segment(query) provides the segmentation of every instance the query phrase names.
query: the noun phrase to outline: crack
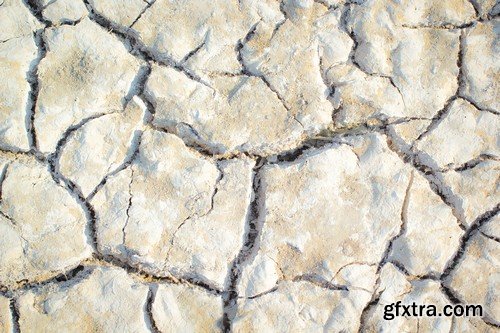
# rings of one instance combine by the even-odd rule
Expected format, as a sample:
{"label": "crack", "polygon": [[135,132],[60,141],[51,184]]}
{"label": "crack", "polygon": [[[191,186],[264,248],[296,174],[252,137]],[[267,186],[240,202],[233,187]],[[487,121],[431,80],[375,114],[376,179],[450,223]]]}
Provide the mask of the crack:
{"label": "crack", "polygon": [[219,174],[214,185],[214,189],[212,193],[210,203],[210,207],[208,211],[204,214],[201,215],[200,218],[206,216],[212,212],[214,208],[214,199],[219,190],[220,181],[221,182],[225,175],[225,174],[218,161],[217,160],[215,164]]}
{"label": "crack", "polygon": [[184,123],[179,123],[174,126],[166,127],[158,127],[150,122],[147,124],[150,129],[179,137],[183,142],[186,147],[192,150],[205,158],[210,159],[214,159],[223,160],[230,159],[241,156],[250,156],[252,155],[247,153],[238,151],[221,153],[216,150],[218,148],[213,148],[209,146],[202,140],[196,140],[196,138],[187,138],[180,135],[177,129],[178,125],[183,125],[189,128],[195,133],[197,132],[190,124]]}
{"label": "crack", "polygon": [[[393,246],[394,242],[405,234],[406,232],[408,221],[408,209],[411,196],[411,188],[413,183],[414,177],[414,170],[410,174],[410,178],[407,186],[401,210],[401,217],[400,215],[401,223],[400,228],[398,234],[391,238],[388,243],[385,250],[382,258],[378,265],[376,273],[379,274],[382,268],[389,259]],[[395,264],[392,260],[391,262],[397,267],[399,264],[405,272],[408,272],[406,268],[401,263]]]}
{"label": "crack", "polygon": [[20,327],[20,314],[17,302],[17,300],[13,298],[11,300],[10,298],[9,306],[11,314],[12,320],[12,326],[13,324],[12,331],[14,333],[19,333],[21,332]]}
{"label": "crack", "polygon": [[149,2],[144,0],[144,1],[146,4],[146,5],[136,18],[128,27],[128,28],[132,28],[140,19],[145,12],[150,9],[150,8],[156,1],[157,0],[153,0]]}
{"label": "crack", "polygon": [[6,163],[0,173],[0,205],[2,202],[2,192],[3,184],[5,180],[7,177],[8,167],[10,166],[10,162],[8,163]]}
{"label": "crack", "polygon": [[472,169],[480,164],[485,161],[500,161],[499,157],[488,154],[481,154],[476,158],[472,159],[453,169],[454,171],[459,172],[460,172]]}
{"label": "crack", "polygon": [[[64,147],[73,134],[75,132],[91,121],[98,118],[116,113],[115,111],[110,113],[101,113],[94,115],[88,117],[83,119],[78,123],[67,128],[60,138],[56,144],[55,150],[47,156],[47,160],[49,164],[49,167],[53,174],[55,172],[59,173],[59,161],[64,148]],[[57,183],[58,177],[53,176],[54,179]]]}
{"label": "crack", "polygon": [[[1,210],[0,211],[0,216],[4,217],[5,219],[9,220],[9,221],[14,227],[14,228],[18,229],[19,228],[19,225],[12,217],[5,213]],[[16,230],[18,231],[20,230]],[[22,237],[21,235],[20,237]]]}
{"label": "crack", "polygon": [[76,278],[81,277],[85,270],[85,266],[81,263],[76,266],[68,269],[50,278],[39,281],[35,281],[21,280],[16,282],[16,287],[12,289],[8,289],[2,286],[2,289],[8,290],[5,292],[7,297],[13,297],[24,292],[28,290],[36,289],[47,285],[52,283],[65,282],[70,281]]}
{"label": "crack", "polygon": [[[230,152],[222,152],[220,148],[214,147],[209,146],[207,142],[201,138],[196,130],[189,124],[184,122],[180,122],[172,126],[166,127],[160,127],[155,125],[151,123],[148,123],[148,127],[153,130],[177,136],[181,139],[186,147],[193,150],[193,151],[207,159],[215,159],[222,160],[231,159],[242,155],[249,156],[251,155],[249,153],[236,151]],[[194,137],[186,137],[180,133],[179,126],[183,126],[187,127]]]}
{"label": "crack", "polygon": [[492,9],[486,16],[487,17],[483,19],[485,20],[478,20],[481,21],[488,22],[500,17],[500,12],[495,13],[497,14],[492,14],[496,11],[498,11],[498,7],[500,6],[500,3],[497,2],[495,6]]}
{"label": "crack", "polygon": [[160,333],[161,331],[159,330],[154,318],[152,310],[152,307],[155,301],[158,288],[158,286],[154,284],[149,286],[149,288],[146,302],[144,306],[144,315],[146,324],[149,330],[154,333]]}
{"label": "crack", "polygon": [[44,8],[40,0],[23,0],[23,2],[33,16],[42,24],[46,27],[48,27],[52,26],[52,22],[44,18],[42,13],[44,9]]}
{"label": "crack", "polygon": [[265,193],[263,181],[261,178],[260,171],[263,165],[263,159],[258,159],[254,167],[252,173],[252,198],[249,209],[247,219],[247,230],[243,241],[243,245],[237,256],[233,261],[226,280],[227,285],[225,294],[223,296],[223,310],[222,327],[224,332],[231,332],[232,328],[232,322],[236,314],[238,306],[238,285],[241,279],[242,268],[258,250],[259,246],[259,241],[264,221],[263,213],[265,198]]}
{"label": "crack", "polygon": [[429,163],[422,163],[421,158],[422,153],[404,143],[390,128],[385,128],[383,132],[386,136],[389,149],[394,152],[406,163],[410,164],[413,168],[417,169],[420,173],[428,182],[432,191],[440,197],[443,203],[444,203],[451,208],[453,214],[457,220],[459,226],[462,230],[466,229],[464,210],[462,206],[462,201],[445,183],[442,176],[439,171],[429,165]]}
{"label": "crack", "polygon": [[332,106],[333,109],[331,119],[332,117],[332,124],[334,124],[337,122],[335,120],[337,115],[342,109],[343,106],[341,101],[339,106],[334,105],[334,103],[332,99],[334,98],[335,92],[336,87],[332,84],[329,83],[327,78],[326,75],[329,69],[325,69],[324,66],[323,62],[323,58],[320,54],[320,47],[318,44],[317,53],[318,53],[319,65],[320,74],[322,81],[325,86],[327,90],[327,95],[326,99],[329,101]]}
{"label": "crack", "polygon": [[468,28],[474,25],[476,21],[474,20],[472,21],[457,25],[452,23],[430,24],[418,24],[420,25],[403,24],[399,27],[401,28],[412,29],[428,29],[449,30],[455,30]]}
{"label": "crack", "polygon": [[20,151],[12,150],[4,148],[0,148],[0,157],[2,153],[9,157],[15,160],[19,158],[28,157],[32,157],[41,163],[44,164],[46,163],[46,157],[43,153],[36,151]]}
{"label": "crack", "polygon": [[320,46],[318,45],[317,51],[319,62],[320,75],[321,79],[327,90],[327,99],[329,98],[333,98],[333,97],[335,93],[335,86],[329,83],[327,78],[326,75],[329,69],[325,69],[324,66],[323,62],[323,58],[320,54]]}
{"label": "crack", "polygon": [[[146,96],[145,91],[145,85],[151,73],[151,66],[148,62],[148,64],[140,68],[133,82],[130,90],[124,98],[124,102],[123,109],[125,109],[132,100],[134,96],[138,96],[142,102],[146,105],[146,110],[143,122],[146,124],[151,122],[154,114],[154,107],[150,100],[149,96]],[[130,166],[138,155],[143,133],[143,130],[136,130],[133,136],[124,161],[112,171],[105,175],[99,183],[90,193],[87,197],[87,201],[91,201],[92,199],[102,187],[106,184],[107,180]]]}
{"label": "crack", "polygon": [[[8,167],[9,167],[11,162],[7,162],[4,166],[0,174],[0,215],[9,221],[18,234],[19,238],[24,242],[23,245],[23,253],[26,257],[27,256],[28,246],[29,248],[29,243],[25,237],[23,236],[22,231],[19,225],[16,220],[3,211],[1,206],[3,197],[2,194],[3,184],[7,176]],[[2,289],[0,284],[0,290]]]}
{"label": "crack", "polygon": [[127,217],[124,225],[122,229],[122,242],[123,246],[125,246],[126,240],[126,232],[125,230],[129,222],[130,216],[130,209],[132,205],[132,199],[133,197],[131,187],[132,189],[133,177],[134,171],[131,167],[131,174],[130,181],[129,185],[128,190],[129,197],[128,204],[126,211],[126,215]]}
{"label": "crack", "polygon": [[6,297],[12,297],[27,290],[35,289],[52,283],[67,282],[77,279],[81,279],[91,274],[88,268],[105,267],[115,267],[123,269],[134,279],[142,283],[159,283],[182,284],[187,284],[191,286],[201,288],[213,295],[220,296],[223,292],[207,283],[188,277],[179,277],[168,274],[164,276],[160,276],[147,273],[140,268],[132,266],[127,262],[110,255],[103,255],[96,253],[92,257],[85,259],[75,266],[51,278],[39,281],[32,281],[22,280],[17,282],[17,287],[10,290],[4,286],[0,286],[0,290],[4,293]]}
{"label": "crack", "polygon": [[156,103],[155,99],[151,95],[146,92],[145,86],[147,82],[147,81],[150,78],[146,79],[141,91],[137,94],[144,104],[145,104],[146,108],[146,112],[144,122],[144,124],[151,126],[155,115],[156,113]]}
{"label": "crack", "polygon": [[219,161],[216,161],[216,166],[218,170],[219,174],[216,180],[214,185],[214,189],[211,196],[210,205],[209,209],[206,212],[199,216],[194,215],[190,215],[183,220],[183,221],[176,229],[173,233],[170,242],[170,246],[165,257],[166,257],[164,264],[166,267],[170,253],[174,246],[176,236],[180,229],[190,220],[194,218],[199,219],[207,216],[213,211],[214,207],[214,199],[216,194],[218,193],[220,181],[224,178],[224,173],[220,166]]}
{"label": "crack", "polygon": [[492,109],[484,108],[480,106],[473,100],[469,97],[461,93],[459,93],[458,96],[462,99],[463,99],[469,103],[475,108],[480,111],[484,112],[488,112],[498,116],[500,116],[500,112]]}
{"label": "crack", "polygon": [[[440,290],[453,305],[458,304],[465,304],[468,302],[463,301],[456,293],[452,288],[447,286],[442,283],[441,284]],[[484,316],[480,318],[486,325],[496,328],[500,328],[500,323],[491,318],[486,314]]]}
{"label": "crack", "polygon": [[39,88],[38,68],[41,62],[45,57],[47,53],[47,46],[44,34],[44,29],[39,29],[34,34],[35,43],[38,49],[37,57],[31,62],[28,72],[26,74],[26,78],[30,88],[26,105],[25,125],[27,133],[29,146],[31,151],[38,152],[36,130],[34,124],[35,116],[40,86]]}
{"label": "crack", "polygon": [[[366,330],[365,326],[369,316],[373,308],[377,306],[380,300],[382,294],[384,290],[381,290],[383,291],[373,293],[371,298],[369,302],[366,304],[361,313],[359,326],[358,333],[366,332]],[[377,285],[380,283],[379,278],[377,278]]]}
{"label": "crack", "polygon": [[88,222],[87,224],[86,233],[88,240],[89,244],[92,248],[94,252],[97,252],[99,247],[98,244],[98,237],[96,227],[97,219],[97,215],[94,209],[90,203],[86,200],[78,186],[68,179],[57,172],[51,172],[54,177],[64,184],[67,190],[81,207],[85,214]]}
{"label": "crack", "polygon": [[456,317],[451,317],[451,323],[450,328],[448,332],[449,333],[453,333],[458,332],[457,328]]}
{"label": "crack", "polygon": [[[406,268],[403,264],[398,261],[394,259],[392,259],[387,261],[386,263],[390,263],[401,273],[408,277],[409,277],[413,276],[411,274]],[[381,265],[380,267],[382,267]],[[391,245],[392,247],[392,244]]]}
{"label": "crack", "polygon": [[477,0],[467,0],[467,2],[469,2],[473,8],[475,13],[476,18],[477,17],[480,17],[479,7],[479,3],[478,5]]}
{"label": "crack", "polygon": [[47,159],[48,165],[48,169],[55,183],[59,185],[62,185],[81,207],[85,214],[88,222],[87,227],[86,234],[89,240],[89,245],[91,245],[94,251],[98,252],[98,240],[96,228],[96,212],[88,200],[84,196],[80,188],[72,181],[60,173],[59,166],[59,162],[60,156],[65,145],[72,134],[74,132],[92,120],[112,113],[106,114],[99,114],[84,119],[79,123],[68,128],[57,143],[55,151],[49,155]]}
{"label": "crack", "polygon": [[483,225],[489,221],[494,217],[500,212],[500,202],[496,206],[480,215],[471,225],[465,232],[461,238],[459,246],[456,252],[448,262],[443,272],[440,277],[441,281],[445,281],[456,268],[461,261],[464,256],[470,240],[478,233]]}
{"label": "crack", "polygon": [[109,265],[120,268],[124,270],[133,277],[144,283],[149,283],[154,282],[161,283],[182,284],[186,284],[204,289],[206,291],[211,294],[220,296],[223,292],[208,282],[202,281],[199,279],[188,276],[176,276],[168,272],[163,275],[159,275],[151,274],[145,271],[140,266],[133,265],[113,255],[95,253],[93,259],[86,263],[101,266],[105,266]]}
{"label": "crack", "polygon": [[435,129],[450,112],[451,104],[456,100],[461,97],[461,92],[463,89],[465,82],[464,74],[463,69],[464,47],[464,43],[465,35],[463,30],[462,30],[459,37],[459,51],[457,57],[456,64],[459,71],[457,77],[457,83],[458,87],[454,95],[449,98],[445,103],[442,109],[439,110],[432,119],[430,124],[428,126],[417,138],[413,143],[413,147],[426,136]]}
{"label": "crack", "polygon": [[457,78],[457,83],[458,85],[457,90],[454,95],[449,98],[445,103],[442,109],[438,111],[431,121],[427,128],[421,133],[413,143],[412,149],[414,149],[415,145],[419,142],[436,128],[446,117],[449,113],[451,108],[452,103],[460,98],[468,102],[472,105],[478,110],[492,113],[496,115],[500,115],[500,113],[493,110],[483,109],[478,106],[474,101],[467,97],[462,93],[465,85],[465,75],[463,71],[464,45],[465,34],[462,29],[459,39],[459,52],[457,58],[457,65],[459,72]]}
{"label": "crack", "polygon": [[320,276],[319,276],[315,274],[305,274],[296,277],[292,279],[292,282],[301,282],[305,281],[322,288],[334,291],[349,291],[348,287],[344,285],[338,285],[326,280]]}
{"label": "crack", "polygon": [[57,26],[75,26],[79,24],[85,17],[86,16],[83,16],[76,20],[74,20],[64,19],[60,22],[55,25]]}
{"label": "crack", "polygon": [[131,84],[131,86],[127,94],[123,99],[122,107],[125,109],[128,104],[132,100],[134,96],[140,96],[144,94],[145,88],[146,83],[149,78],[152,71],[152,65],[148,62],[145,66],[141,66],[139,70]]}
{"label": "crack", "polygon": [[246,75],[242,74],[241,70],[237,72],[218,71],[212,71],[206,74],[211,78],[226,77],[227,77],[231,78],[244,76]]}
{"label": "crack", "polygon": [[[266,84],[266,85],[276,96],[279,100],[285,109],[290,113],[291,113],[291,109],[288,105],[283,97],[279,93],[263,75],[258,77]],[[304,128],[304,126],[297,118],[295,114],[292,114],[294,120],[303,128]]]}
{"label": "crack", "polygon": [[284,18],[281,21],[277,22],[272,32],[270,40],[272,40],[276,34],[279,30],[289,18],[287,13],[284,7],[285,7],[285,5],[284,0],[280,0],[279,3],[279,9],[282,14]]}
{"label": "crack", "polygon": [[495,321],[496,320],[486,317],[481,317],[482,321],[487,325],[491,327],[493,327],[497,329],[500,329],[500,323]]}
{"label": "crack", "polygon": [[418,165],[418,168],[422,168],[427,175],[433,174],[434,177],[437,177],[435,173],[446,173],[452,171],[458,172],[462,172],[473,169],[484,162],[489,161],[500,161],[500,157],[484,153],[472,159],[461,164],[456,166],[452,164],[446,166],[441,168],[435,165],[434,166],[434,161],[420,162],[420,160],[426,158],[431,159],[431,157],[425,153],[414,148],[413,149],[415,152],[415,161]]}
{"label": "crack", "polygon": [[461,92],[464,88],[465,82],[465,75],[463,69],[464,53],[465,33],[464,29],[460,31],[459,42],[459,50],[457,58],[456,64],[459,70],[457,78],[458,87],[455,96],[460,97],[461,93]]}
{"label": "crack", "polygon": [[241,74],[249,76],[256,76],[255,74],[248,70],[246,65],[244,62],[243,57],[241,52],[246,43],[250,41],[256,33],[256,29],[258,25],[261,21],[259,21],[253,25],[248,32],[243,38],[239,40],[236,46],[235,50],[237,54],[237,60],[242,68],[241,73]]}
{"label": "crack", "polygon": [[260,293],[253,296],[248,297],[246,298],[251,300],[254,299],[259,298],[268,294],[270,294],[278,290],[279,286],[279,280],[276,285],[272,288],[271,289]]}
{"label": "crack", "polygon": [[415,275],[411,274],[404,266],[401,262],[400,262],[396,260],[392,259],[387,261],[387,263],[389,263],[393,265],[398,271],[404,275],[409,279],[413,281],[416,280],[418,281],[425,280],[440,281],[440,277],[435,272],[427,273],[428,274]]}
{"label": "crack", "polygon": [[[242,69],[239,75],[252,76],[261,79],[264,84],[274,93],[281,103],[285,109],[290,113],[291,109],[281,94],[276,90],[265,76],[264,74],[257,74],[248,69],[243,59],[241,52],[246,43],[250,41],[256,33],[256,29],[261,20],[253,25],[249,31],[244,37],[244,38],[239,40],[235,50],[237,54],[237,60],[242,68]],[[294,119],[303,127],[302,123],[294,116]]]}
{"label": "crack", "polygon": [[450,288],[441,283],[440,288],[441,291],[450,302],[452,304],[463,304],[464,302],[460,299],[458,295],[456,295],[454,291]]}
{"label": "crack", "polygon": [[206,41],[208,36],[208,31],[207,34],[206,34],[203,42],[194,49],[184,56],[180,62],[180,64],[184,64],[193,56],[206,45]]}
{"label": "crack", "polygon": [[[276,96],[280,101],[284,108],[289,112],[291,112],[291,108],[290,108],[285,100],[281,95],[271,84],[264,75],[260,75],[262,76],[256,76],[259,77],[266,85]],[[296,119],[294,114],[294,119],[303,127],[304,127],[301,122]]]}
{"label": "crack", "polygon": [[[262,155],[251,152],[239,151],[222,152],[219,148],[210,146],[208,142],[204,141],[191,124],[182,122],[169,126],[158,127],[152,123],[155,112],[155,101],[151,96],[144,94],[140,94],[141,98],[146,104],[150,114],[150,120],[146,122],[148,127],[154,130],[174,135],[182,139],[185,145],[208,159],[226,160],[245,156],[254,159],[260,159],[275,163],[277,161],[289,161],[294,160],[300,157],[302,151],[312,148],[320,148],[328,144],[334,143],[338,143],[337,139],[341,135],[351,135],[368,133],[377,130],[384,130],[387,126],[409,122],[415,120],[428,120],[428,118],[416,117],[410,117],[388,118],[384,116],[379,117],[366,122],[333,129],[326,129],[314,136],[309,136],[298,142],[296,147],[292,149],[268,155]],[[290,111],[285,101],[273,88],[264,76],[259,76],[251,75],[261,79],[276,95],[286,109]],[[187,127],[193,135],[192,137],[186,137],[180,133],[179,126],[181,125]],[[294,120],[296,121],[303,127],[297,117],[293,116]]]}
{"label": "crack", "polygon": [[389,121],[380,120],[381,124],[376,126],[372,126],[366,123],[354,124],[350,127],[344,127],[333,130],[326,130],[318,135],[306,138],[298,144],[295,148],[268,156],[265,159],[267,164],[273,164],[292,163],[302,158],[306,153],[335,144],[343,144],[342,138],[346,136],[359,135],[366,134],[372,131],[382,129],[394,123]]}
{"label": "crack", "polygon": [[42,10],[44,10],[51,5],[57,2],[59,0],[49,0],[42,8]]}
{"label": "crack", "polygon": [[480,234],[485,237],[496,242],[500,243],[500,238],[495,236],[491,235],[488,234],[483,231],[480,231]]}
{"label": "crack", "polygon": [[351,9],[351,3],[347,3],[345,8],[341,15],[340,20],[340,28],[350,37],[353,42],[353,45],[350,53],[348,57],[349,61],[353,65],[363,73],[368,76],[375,77],[383,78],[389,81],[390,85],[395,88],[398,92],[400,96],[404,106],[404,110],[406,110],[406,104],[404,96],[401,91],[399,87],[396,85],[392,76],[376,73],[372,73],[366,70],[357,62],[356,57],[357,48],[359,43],[353,30],[348,28],[348,16]]}
{"label": "crack", "polygon": [[[219,148],[211,146],[209,142],[202,138],[198,131],[191,124],[184,122],[178,122],[172,128],[168,129],[173,134],[181,138],[187,146],[193,148],[206,157],[210,157],[214,155],[221,154],[223,150]],[[187,129],[192,135],[187,137],[181,133],[183,133],[183,127]]]}
{"label": "crack", "polygon": [[169,55],[165,53],[161,55],[159,55],[151,48],[144,44],[136,32],[126,27],[124,27],[110,20],[95,10],[90,2],[92,0],[83,0],[84,3],[89,13],[89,18],[94,22],[103,28],[106,32],[110,33],[119,39],[125,46],[130,54],[137,58],[147,62],[153,62],[161,66],[172,68],[182,73],[190,79],[204,85],[209,88],[213,89],[210,85],[194,72],[186,68],[180,63],[176,61]]}
{"label": "crack", "polygon": [[120,172],[126,169],[133,163],[139,152],[143,131],[136,130],[134,134],[132,141],[128,149],[127,155],[122,164],[106,175],[87,197],[86,200],[90,202],[100,189],[107,183],[108,179],[116,175]]}
{"label": "crack", "polygon": [[[23,254],[24,256],[28,256],[28,250],[30,246],[30,244],[28,240],[23,236],[23,233],[19,223],[12,217],[10,216],[6,213],[0,208],[0,216],[1,216],[10,222],[10,223],[17,233],[17,235],[23,242],[22,251],[23,249]],[[0,290],[3,289],[1,285],[0,286]]]}
{"label": "crack", "polygon": [[[451,294],[444,284],[444,282],[454,270],[462,259],[464,255],[470,239],[479,232],[482,226],[500,212],[500,203],[488,211],[479,216],[471,225],[469,228],[466,228],[460,216],[461,207],[457,209],[456,205],[457,199],[454,194],[446,189],[440,179],[433,170],[428,170],[425,166],[419,165],[418,161],[415,155],[401,147],[397,147],[395,143],[391,141],[392,134],[386,130],[389,148],[398,154],[402,158],[404,162],[412,164],[429,182],[434,192],[440,196],[444,203],[448,205],[452,210],[461,228],[465,231],[460,241],[460,244],[456,252],[448,262],[445,267],[442,274],[438,276],[431,275],[426,277],[439,280],[446,290],[443,292]],[[457,300],[457,298],[449,297],[453,300]]]}
{"label": "crack", "polygon": [[353,261],[346,264],[345,264],[339,268],[337,270],[332,276],[332,277],[330,280],[330,282],[334,281],[340,273],[341,271],[350,266],[358,265],[367,266],[373,266],[377,265],[371,262],[361,261]]}
{"label": "crack", "polygon": [[438,126],[449,113],[451,108],[451,104],[458,98],[456,95],[454,95],[448,99],[445,103],[444,107],[435,114],[431,120],[431,122],[423,132],[414,140],[413,145],[414,146],[425,137],[431,133],[434,129],[438,127]]}
{"label": "crack", "polygon": [[[290,113],[291,109],[281,94],[276,90],[265,76],[264,74],[257,74],[248,69],[244,61],[242,56],[241,51],[246,43],[252,39],[256,32],[256,28],[261,21],[254,24],[244,38],[239,40],[236,49],[237,55],[237,59],[242,69],[238,75],[243,75],[253,77],[251,76],[261,79],[264,84],[274,93],[281,103],[285,109]],[[303,127],[300,121],[295,118],[296,121]]]}
{"label": "crack", "polygon": [[74,26],[80,23],[84,19],[85,15],[76,20],[72,20],[64,18],[61,18],[61,22],[55,23],[47,19],[43,15],[43,11],[58,0],[50,0],[46,5],[42,6],[41,0],[34,0],[28,1],[24,0],[25,3],[30,3],[27,5],[32,15],[36,17],[38,21],[45,25],[46,28],[56,26],[63,26],[65,25],[70,26]]}

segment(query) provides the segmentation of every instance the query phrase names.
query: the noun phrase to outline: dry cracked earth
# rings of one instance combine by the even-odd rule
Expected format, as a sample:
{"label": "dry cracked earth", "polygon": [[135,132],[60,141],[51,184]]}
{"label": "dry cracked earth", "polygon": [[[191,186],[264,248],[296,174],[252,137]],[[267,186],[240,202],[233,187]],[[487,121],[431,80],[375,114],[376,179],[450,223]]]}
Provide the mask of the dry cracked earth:
{"label": "dry cracked earth", "polygon": [[[122,0],[1,0],[0,11],[0,332],[497,332],[500,326],[500,143],[499,83],[500,75],[500,5],[493,0],[281,0]],[[439,305],[463,303],[483,305],[483,317],[398,317],[391,321],[383,320],[383,306],[397,301]]]}

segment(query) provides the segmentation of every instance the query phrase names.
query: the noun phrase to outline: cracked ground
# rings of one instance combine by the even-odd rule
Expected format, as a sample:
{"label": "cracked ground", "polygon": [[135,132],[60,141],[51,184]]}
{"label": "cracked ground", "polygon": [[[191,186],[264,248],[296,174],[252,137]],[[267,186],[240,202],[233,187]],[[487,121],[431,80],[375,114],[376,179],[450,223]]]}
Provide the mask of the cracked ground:
{"label": "cracked ground", "polygon": [[[500,90],[500,4],[493,0],[213,0],[0,0],[0,332],[498,332],[500,325]],[[384,305],[397,302],[427,304],[482,304],[482,317],[398,317],[390,321],[383,319]]]}

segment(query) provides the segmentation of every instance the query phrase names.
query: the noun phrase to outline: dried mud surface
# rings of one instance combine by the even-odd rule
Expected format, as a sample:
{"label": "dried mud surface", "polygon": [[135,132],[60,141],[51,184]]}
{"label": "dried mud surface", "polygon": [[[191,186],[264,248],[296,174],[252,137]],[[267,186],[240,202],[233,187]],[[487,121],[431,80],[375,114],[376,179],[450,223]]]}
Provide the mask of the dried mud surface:
{"label": "dried mud surface", "polygon": [[[409,1],[373,0],[199,0],[0,0],[0,256],[0,332],[496,332],[500,327],[500,194],[500,109],[499,100],[500,46],[500,5],[494,0]],[[400,301],[405,304],[482,304],[483,317],[398,317],[390,321],[383,319],[384,305]]]}

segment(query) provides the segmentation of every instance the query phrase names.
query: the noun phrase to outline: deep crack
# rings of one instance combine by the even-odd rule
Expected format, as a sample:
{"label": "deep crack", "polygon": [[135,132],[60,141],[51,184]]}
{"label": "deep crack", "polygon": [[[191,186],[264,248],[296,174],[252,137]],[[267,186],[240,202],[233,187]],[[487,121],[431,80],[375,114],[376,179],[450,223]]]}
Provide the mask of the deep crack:
{"label": "deep crack", "polygon": [[47,53],[47,46],[44,37],[44,29],[39,29],[34,34],[34,38],[38,51],[37,57],[31,62],[30,67],[26,75],[27,81],[30,87],[28,98],[26,105],[26,113],[25,122],[29,146],[31,151],[38,151],[36,131],[34,124],[36,110],[39,91],[40,89],[39,85],[38,70],[40,63],[45,57]]}
{"label": "deep crack", "polygon": [[236,314],[238,306],[238,285],[240,281],[243,267],[249,259],[258,249],[258,244],[264,220],[262,215],[264,202],[265,201],[263,186],[260,171],[263,165],[261,160],[257,160],[255,167],[253,168],[252,189],[252,198],[247,218],[247,230],[243,241],[243,245],[239,253],[232,263],[228,274],[226,292],[223,296],[223,304],[224,310],[222,322],[222,327],[224,332],[230,332],[232,329],[232,322]]}

